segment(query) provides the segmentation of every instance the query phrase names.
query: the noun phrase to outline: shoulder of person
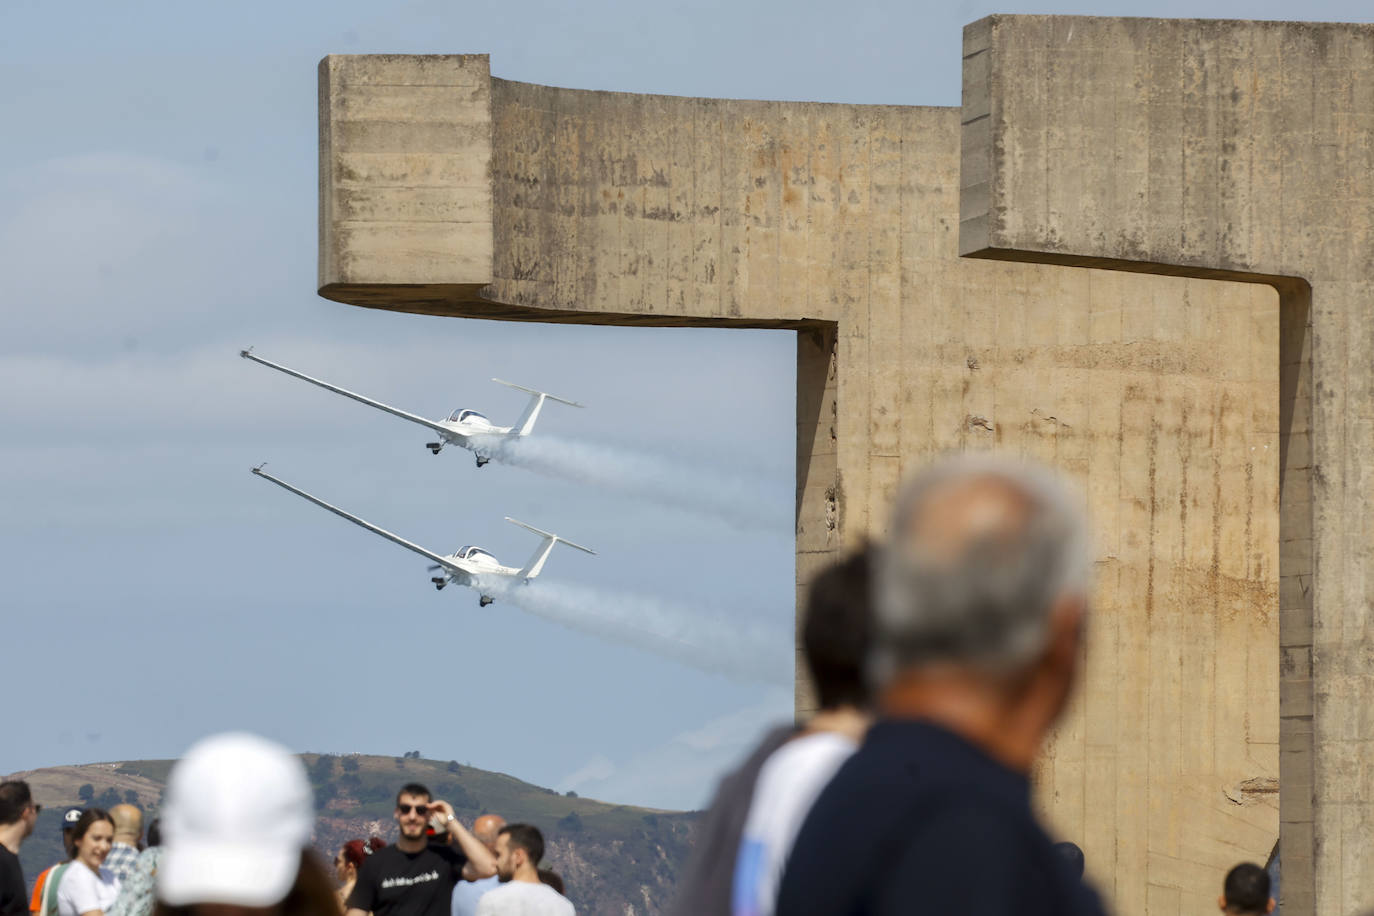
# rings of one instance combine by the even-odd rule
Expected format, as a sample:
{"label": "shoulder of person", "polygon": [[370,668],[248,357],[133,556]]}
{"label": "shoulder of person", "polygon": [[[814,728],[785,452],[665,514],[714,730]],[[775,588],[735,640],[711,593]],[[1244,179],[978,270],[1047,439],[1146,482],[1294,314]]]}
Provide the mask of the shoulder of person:
{"label": "shoulder of person", "polygon": [[466,863],[468,858],[463,851],[447,844],[430,844],[427,849],[442,858],[447,862],[451,864],[460,866]]}
{"label": "shoulder of person", "polygon": [[[67,867],[60,875],[61,879],[56,888],[57,898],[72,901],[79,897],[84,897],[91,892],[97,880],[95,875],[88,867]],[[72,865],[77,863],[68,863]]]}

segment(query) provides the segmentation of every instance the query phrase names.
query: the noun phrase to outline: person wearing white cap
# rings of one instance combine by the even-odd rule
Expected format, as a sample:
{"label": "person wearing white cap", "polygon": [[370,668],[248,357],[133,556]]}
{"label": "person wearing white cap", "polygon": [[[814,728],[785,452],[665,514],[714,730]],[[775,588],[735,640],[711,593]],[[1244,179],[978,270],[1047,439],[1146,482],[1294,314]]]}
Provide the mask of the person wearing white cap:
{"label": "person wearing white cap", "polygon": [[248,733],[227,733],[206,738],[194,745],[171,772],[162,813],[163,850],[156,879],[161,916],[223,916],[248,909],[283,916],[338,916],[337,904],[326,869],[308,849],[314,822],[312,794],[303,764],[283,747]]}

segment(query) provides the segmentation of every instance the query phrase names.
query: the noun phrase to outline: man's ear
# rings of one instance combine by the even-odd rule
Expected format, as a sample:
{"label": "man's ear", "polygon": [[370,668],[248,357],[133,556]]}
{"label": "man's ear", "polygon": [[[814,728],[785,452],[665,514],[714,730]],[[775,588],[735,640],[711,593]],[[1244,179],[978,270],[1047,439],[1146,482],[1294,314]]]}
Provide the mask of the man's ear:
{"label": "man's ear", "polygon": [[1218,896],[1218,907],[1221,912],[1226,913],[1226,908],[1225,897],[1224,894]]}
{"label": "man's ear", "polygon": [[1276,905],[1274,898],[1270,897],[1267,904],[1265,912],[1268,913],[1272,913]]}

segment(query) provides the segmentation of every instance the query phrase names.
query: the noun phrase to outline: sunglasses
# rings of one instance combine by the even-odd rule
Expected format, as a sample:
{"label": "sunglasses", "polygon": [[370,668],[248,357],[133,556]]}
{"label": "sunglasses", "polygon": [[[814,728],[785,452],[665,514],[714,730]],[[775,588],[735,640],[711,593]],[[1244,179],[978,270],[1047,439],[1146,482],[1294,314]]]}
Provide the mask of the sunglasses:
{"label": "sunglasses", "polygon": [[429,806],[424,804],[415,805],[403,804],[398,804],[397,807],[401,814],[409,814],[413,809],[416,814],[425,815],[429,812]]}

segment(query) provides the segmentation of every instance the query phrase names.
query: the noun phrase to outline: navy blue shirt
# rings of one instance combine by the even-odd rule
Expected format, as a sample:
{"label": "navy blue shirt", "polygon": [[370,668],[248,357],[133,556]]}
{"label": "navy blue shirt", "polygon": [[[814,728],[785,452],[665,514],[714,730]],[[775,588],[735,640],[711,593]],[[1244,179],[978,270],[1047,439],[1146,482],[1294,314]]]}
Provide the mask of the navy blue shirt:
{"label": "navy blue shirt", "polygon": [[967,741],[937,726],[917,721],[883,721],[873,726],[860,749],[842,767],[817,800],[802,827],[787,864],[776,909],[777,916],[892,916],[909,913],[960,914],[975,916],[1101,916],[1103,910],[1097,896],[1071,873],[1032,814],[1028,778],[1004,767]]}

